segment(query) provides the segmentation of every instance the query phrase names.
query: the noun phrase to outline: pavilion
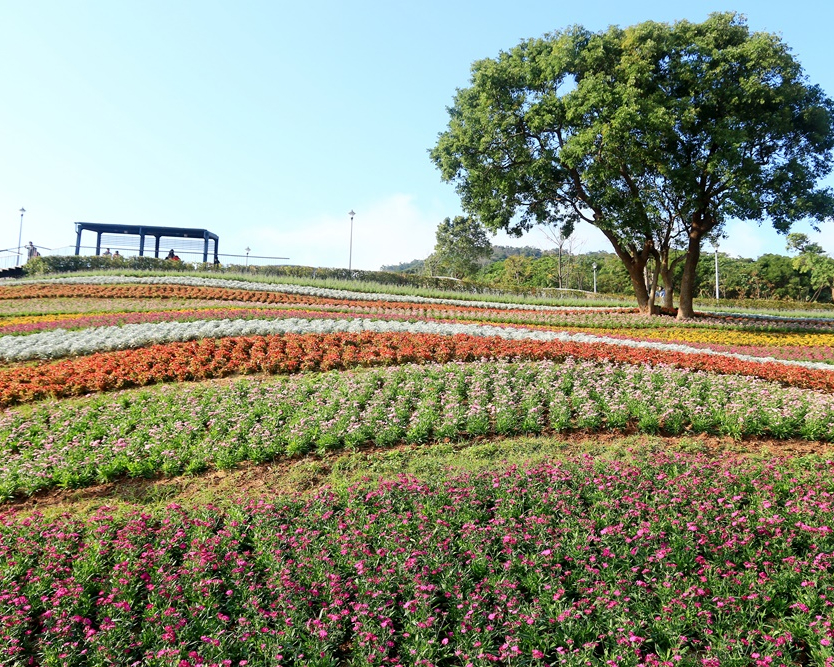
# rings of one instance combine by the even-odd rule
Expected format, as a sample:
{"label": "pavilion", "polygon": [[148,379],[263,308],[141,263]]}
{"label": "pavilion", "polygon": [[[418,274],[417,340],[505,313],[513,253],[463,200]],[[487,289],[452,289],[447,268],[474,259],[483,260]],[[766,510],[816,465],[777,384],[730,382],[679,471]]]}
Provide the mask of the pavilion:
{"label": "pavilion", "polygon": [[146,247],[146,239],[150,236],[153,240],[153,256],[159,258],[160,246],[166,254],[168,249],[173,249],[177,252],[185,254],[198,254],[202,251],[202,262],[206,263],[218,254],[218,235],[203,229],[177,227],[109,224],[82,222],[75,222],[77,236],[75,250],[76,255],[80,255],[82,231],[90,231],[96,234],[95,254],[100,256],[102,246],[129,250],[138,250],[138,256],[145,256],[146,249],[150,256],[150,248]]}

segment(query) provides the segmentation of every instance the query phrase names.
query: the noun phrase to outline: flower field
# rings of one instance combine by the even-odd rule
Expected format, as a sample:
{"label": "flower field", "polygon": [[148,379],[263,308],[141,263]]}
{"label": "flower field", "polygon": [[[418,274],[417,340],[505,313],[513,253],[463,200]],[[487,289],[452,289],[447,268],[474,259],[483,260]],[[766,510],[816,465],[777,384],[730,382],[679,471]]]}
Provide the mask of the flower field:
{"label": "flower field", "polygon": [[[708,314],[681,324],[668,317],[645,318],[626,308],[599,308],[357,292],[211,278],[95,276],[0,284],[0,652],[2,665],[328,665],[413,665],[461,667],[488,665],[834,665],[834,469],[827,448],[834,438],[834,319]],[[450,473],[439,481],[407,476],[296,495],[277,493],[115,512],[104,503],[94,512],[46,515],[19,508],[26,498],[135,478],[174,478],[349,452],[477,441],[496,443],[521,435],[546,438],[619,437],[634,433],[663,437],[806,442],[819,454],[801,457],[665,452],[636,454],[627,460],[583,455],[471,474]]]}
{"label": "flower field", "polygon": [[158,517],[139,514],[116,519],[103,511],[83,520],[6,519],[0,534],[0,568],[7,588],[0,597],[3,625],[0,636],[10,661],[37,655],[43,664],[388,665],[678,664],[725,665],[832,664],[834,574],[830,464],[801,469],[661,456],[637,465],[602,464],[586,458],[538,468],[459,478],[432,487],[407,478],[340,496],[325,492],[305,501],[255,502],[234,509],[170,507]]}
{"label": "flower field", "polygon": [[46,403],[26,415],[10,411],[0,422],[0,438],[5,443],[0,470],[0,496],[7,497],[54,486],[74,487],[117,479],[120,475],[151,476],[158,472],[171,475],[233,466],[243,461],[266,461],[282,456],[374,444],[380,446],[492,435],[536,434],[547,431],[623,429],[631,424],[644,433],[702,433],[834,441],[834,397],[748,378],[687,371],[668,367],[624,366],[568,360],[564,362],[478,362],[402,366],[369,372],[313,374],[278,383],[241,382],[231,385],[106,397],[83,405]]}

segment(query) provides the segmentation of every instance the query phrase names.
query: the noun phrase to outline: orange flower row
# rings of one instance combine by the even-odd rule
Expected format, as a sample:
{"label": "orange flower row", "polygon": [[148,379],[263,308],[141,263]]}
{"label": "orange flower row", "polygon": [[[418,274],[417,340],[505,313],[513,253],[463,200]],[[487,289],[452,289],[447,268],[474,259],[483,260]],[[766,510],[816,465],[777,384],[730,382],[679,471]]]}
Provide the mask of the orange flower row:
{"label": "orange flower row", "polygon": [[690,354],[654,349],[626,347],[601,343],[549,342],[457,335],[364,332],[359,334],[295,334],[214,339],[155,345],[145,348],[102,353],[35,366],[17,366],[0,370],[0,406],[53,397],[57,398],[172,381],[200,380],[249,373],[288,373],[379,365],[495,359],[563,359],[567,357],[631,364],[672,365],[685,368],[758,377],[787,385],[830,392],[834,389],[834,372],[774,363],[760,363],[707,354]]}

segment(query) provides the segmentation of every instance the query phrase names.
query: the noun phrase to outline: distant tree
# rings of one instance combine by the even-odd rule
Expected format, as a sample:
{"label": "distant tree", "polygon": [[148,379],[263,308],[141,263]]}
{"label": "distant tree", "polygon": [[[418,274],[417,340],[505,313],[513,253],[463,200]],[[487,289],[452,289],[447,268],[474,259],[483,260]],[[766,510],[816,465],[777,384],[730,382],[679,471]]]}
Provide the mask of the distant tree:
{"label": "distant tree", "polygon": [[495,282],[499,287],[511,289],[516,289],[531,285],[531,279],[533,276],[533,264],[534,260],[529,257],[521,255],[512,255],[501,262],[501,269]]}
{"label": "distant tree", "polygon": [[[834,103],[816,86],[810,85],[786,44],[775,34],[751,33],[741,15],[723,12],[699,24],[682,21],[672,25],[652,22],[594,33],[578,27],[523,42],[512,50],[473,64],[471,86],[458,91],[449,110],[450,121],[430,155],[445,180],[455,183],[465,210],[478,216],[491,231],[502,229],[518,236],[538,223],[567,228],[583,220],[599,228],[608,239],[628,273],[640,309],[652,312],[654,285],[646,286],[644,271],[650,258],[672,271],[674,260],[682,264],[678,317],[694,316],[692,303],[703,238],[721,231],[727,218],[768,222],[785,234],[796,220],[824,221],[834,216],[834,193],[816,185],[832,168],[834,141]],[[672,249],[680,242],[684,259],[675,259]]]}
{"label": "distant tree", "polygon": [[814,290],[810,300],[815,301],[819,298],[823,290],[827,288],[834,294],[834,259],[824,253],[822,247],[812,241],[804,234],[795,233],[787,236],[787,246],[788,250],[801,253],[793,261],[793,266],[799,271],[809,276],[811,288]]}
{"label": "distant tree", "polygon": [[596,262],[598,264],[597,275],[598,292],[610,294],[634,295],[634,289],[633,282],[628,271],[618,256],[613,253],[603,253]]}
{"label": "distant tree", "polygon": [[559,262],[558,257],[552,254],[547,254],[531,261],[530,270],[530,277],[528,281],[531,286],[540,287],[556,287],[559,283]]}
{"label": "distant tree", "polygon": [[436,243],[433,255],[436,264],[435,271],[445,271],[451,276],[457,278],[469,277],[475,274],[479,267],[479,262],[489,257],[492,251],[492,246],[487,236],[485,228],[474,217],[457,216],[452,219],[446,218],[439,225],[436,232]]}
{"label": "distant tree", "polygon": [[795,252],[801,254],[805,254],[820,255],[824,254],[823,248],[818,244],[810,241],[810,239],[806,234],[800,233],[789,233],[786,238],[786,249],[790,252]]}
{"label": "distant tree", "polygon": [[761,256],[751,264],[750,281],[760,283],[760,295],[748,294],[748,296],[756,298],[795,299],[802,299],[807,287],[803,283],[801,272],[797,271],[790,258],[782,255],[769,253]]}
{"label": "distant tree", "polygon": [[542,225],[542,230],[547,239],[553,243],[557,260],[556,268],[557,288],[569,288],[570,273],[573,266],[573,258],[583,243],[573,235],[573,227],[569,225],[560,227],[548,225]]}
{"label": "distant tree", "polygon": [[439,259],[436,253],[432,253],[423,261],[423,274],[429,276],[437,276],[441,270],[441,267]]}

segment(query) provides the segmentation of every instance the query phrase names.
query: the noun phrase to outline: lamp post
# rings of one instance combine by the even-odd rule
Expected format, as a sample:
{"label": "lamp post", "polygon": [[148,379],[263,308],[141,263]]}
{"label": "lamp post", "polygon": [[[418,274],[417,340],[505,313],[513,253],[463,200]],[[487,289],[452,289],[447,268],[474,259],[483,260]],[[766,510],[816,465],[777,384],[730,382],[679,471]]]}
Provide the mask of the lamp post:
{"label": "lamp post", "polygon": [[598,266],[596,262],[594,262],[592,266],[593,270],[593,289],[594,293],[597,293],[597,270]]}
{"label": "lamp post", "polygon": [[718,243],[716,242],[714,243],[715,259],[715,297],[718,301],[720,297],[719,292],[719,275],[718,252]]}
{"label": "lamp post", "polygon": [[248,256],[251,250],[248,246],[245,248],[246,256],[246,266],[248,269]]}
{"label": "lamp post", "polygon": [[349,257],[349,274],[353,273],[352,272],[352,238],[353,220],[355,213],[351,208],[348,214],[350,217],[350,224],[351,222],[350,231],[350,236]]}
{"label": "lamp post", "polygon": [[17,266],[21,265],[20,264],[20,258],[22,253],[21,251],[22,235],[22,231],[23,217],[26,209],[22,207],[19,212],[20,212],[20,217],[19,238],[17,252],[18,252],[17,261]]}

